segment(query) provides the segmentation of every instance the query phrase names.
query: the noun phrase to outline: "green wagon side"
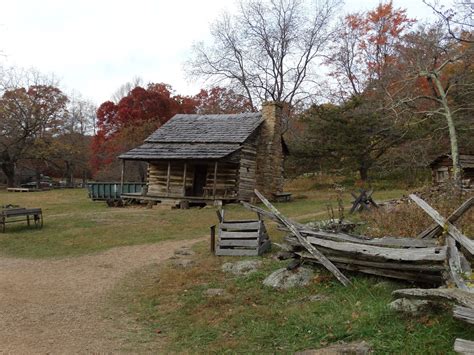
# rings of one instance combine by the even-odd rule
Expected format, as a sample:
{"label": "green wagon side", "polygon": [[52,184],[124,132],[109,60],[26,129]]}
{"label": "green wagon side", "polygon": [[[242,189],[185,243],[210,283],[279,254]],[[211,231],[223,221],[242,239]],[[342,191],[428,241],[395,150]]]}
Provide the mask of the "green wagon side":
{"label": "green wagon side", "polygon": [[121,186],[120,182],[95,182],[93,183],[88,183],[87,185],[89,197],[94,201],[101,200],[113,200],[121,198],[122,193],[132,193],[141,194],[147,183],[139,182],[131,182],[123,183],[123,191],[121,191]]}

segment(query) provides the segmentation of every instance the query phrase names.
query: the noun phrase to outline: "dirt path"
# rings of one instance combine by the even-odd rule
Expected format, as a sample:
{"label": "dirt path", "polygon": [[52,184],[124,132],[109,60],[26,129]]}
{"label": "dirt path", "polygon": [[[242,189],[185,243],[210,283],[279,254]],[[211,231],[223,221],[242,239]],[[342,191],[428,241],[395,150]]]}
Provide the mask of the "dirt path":
{"label": "dirt path", "polygon": [[116,330],[117,320],[104,318],[101,312],[107,293],[128,273],[152,263],[160,263],[172,256],[175,250],[183,246],[190,246],[204,239],[169,241],[156,244],[122,247],[118,247],[99,254],[54,260],[35,260],[0,257],[0,354],[61,353],[117,352],[121,347],[121,339]]}

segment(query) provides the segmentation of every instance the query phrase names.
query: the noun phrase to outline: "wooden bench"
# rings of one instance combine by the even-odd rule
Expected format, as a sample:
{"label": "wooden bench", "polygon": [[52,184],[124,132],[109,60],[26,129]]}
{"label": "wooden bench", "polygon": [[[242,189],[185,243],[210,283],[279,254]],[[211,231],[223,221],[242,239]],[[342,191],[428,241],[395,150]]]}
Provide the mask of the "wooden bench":
{"label": "wooden bench", "polygon": [[3,233],[5,232],[7,223],[11,223],[20,222],[26,221],[28,226],[30,226],[32,221],[37,228],[42,228],[43,224],[42,210],[39,208],[7,208],[0,211],[0,226]]}
{"label": "wooden bench", "polygon": [[7,192],[28,192],[37,191],[37,189],[28,188],[24,188],[19,187],[15,188],[7,188]]}

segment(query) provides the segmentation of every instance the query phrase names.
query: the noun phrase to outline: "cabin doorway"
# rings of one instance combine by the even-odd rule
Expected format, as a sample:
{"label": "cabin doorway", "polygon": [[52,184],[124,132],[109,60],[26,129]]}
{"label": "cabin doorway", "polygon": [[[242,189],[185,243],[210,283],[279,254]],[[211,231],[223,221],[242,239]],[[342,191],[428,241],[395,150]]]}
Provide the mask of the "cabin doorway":
{"label": "cabin doorway", "polygon": [[207,165],[195,165],[194,169],[193,190],[193,196],[199,196],[199,197],[204,195],[204,189],[206,184],[207,176]]}

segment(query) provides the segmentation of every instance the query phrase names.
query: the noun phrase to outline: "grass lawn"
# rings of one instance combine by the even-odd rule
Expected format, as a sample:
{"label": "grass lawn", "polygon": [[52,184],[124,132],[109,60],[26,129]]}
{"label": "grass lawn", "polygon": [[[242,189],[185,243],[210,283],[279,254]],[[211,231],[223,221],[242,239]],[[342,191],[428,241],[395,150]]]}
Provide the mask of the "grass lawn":
{"label": "grass lawn", "polygon": [[[221,264],[242,258],[216,257],[210,254],[207,243],[200,243],[195,248],[197,254],[193,257],[197,264],[189,269],[177,269],[171,262],[164,266],[151,266],[133,275],[115,290],[112,297],[114,306],[119,309],[128,308],[128,314],[145,326],[140,339],[162,339],[164,353],[292,353],[299,350],[319,348],[341,341],[367,341],[377,354],[452,354],[455,337],[474,340],[474,333],[471,327],[453,319],[449,308],[434,309],[430,312],[418,317],[400,315],[390,310],[387,305],[392,301],[391,292],[399,288],[412,287],[408,284],[388,281],[380,278],[349,274],[353,285],[346,289],[324,270],[317,269],[312,283],[307,287],[288,290],[275,290],[262,285],[263,279],[276,269],[286,267],[288,261],[273,260],[270,253],[259,259],[264,263],[258,272],[245,276],[235,276],[221,272]],[[203,293],[210,288],[223,288],[227,294],[217,297],[208,297]],[[320,300],[311,301],[310,296],[320,295]]]}
{"label": "grass lawn", "polygon": [[[133,343],[159,340],[161,352],[182,352],[287,353],[308,348],[318,348],[339,341],[367,340],[377,353],[451,353],[455,337],[474,340],[472,328],[452,319],[448,310],[439,309],[419,317],[404,317],[390,311],[386,305],[392,300],[390,293],[397,288],[410,286],[370,277],[350,275],[354,285],[345,289],[324,270],[318,269],[313,281],[308,287],[286,291],[277,291],[262,286],[262,280],[275,269],[286,266],[288,262],[276,261],[268,254],[261,258],[263,265],[258,272],[247,276],[236,277],[220,272],[221,265],[227,261],[235,261],[241,258],[221,258],[210,255],[207,242],[196,245],[195,266],[188,269],[178,269],[170,264],[152,265],[131,275],[111,293],[107,307],[126,312],[143,325],[138,334],[131,334],[129,350],[133,351]],[[117,246],[160,242],[169,239],[189,239],[209,235],[209,226],[217,222],[214,208],[175,210],[162,206],[147,209],[143,207],[109,208],[104,203],[90,201],[85,190],[54,190],[34,193],[14,193],[0,192],[0,205],[17,204],[26,207],[39,207],[43,209],[45,224],[42,230],[26,228],[26,224],[7,224],[7,233],[0,235],[0,254],[8,256],[40,258],[73,256],[96,252]],[[329,203],[337,211],[337,193],[332,190],[312,189],[303,184],[289,189],[295,197],[294,202],[275,205],[286,215],[301,222],[327,217],[326,209]],[[230,218],[251,217],[251,213],[236,205],[225,207]],[[374,198],[379,201],[400,196],[406,192],[399,190],[388,190],[375,193]],[[207,288],[223,288],[226,292],[226,296],[209,298],[202,294]],[[283,234],[276,231],[274,223],[266,223],[273,241],[280,241]],[[348,205],[352,199],[347,191],[344,195],[344,204]],[[309,301],[310,295],[321,295],[320,301]]]}
{"label": "grass lawn", "polygon": [[[209,226],[216,223],[215,209],[211,207],[199,209],[195,208],[187,210],[173,210],[168,207],[157,205],[152,210],[142,207],[108,208],[104,202],[92,202],[87,196],[86,189],[66,189],[41,192],[15,193],[0,191],[0,205],[14,204],[24,207],[39,207],[43,209],[44,227],[40,230],[26,227],[26,222],[7,224],[6,234],[0,234],[0,253],[5,255],[36,258],[80,255],[99,251],[118,246],[160,242],[169,239],[188,239],[209,235]],[[325,219],[326,204],[331,203],[337,211],[336,192],[317,190],[303,193],[295,191],[296,202],[277,205],[281,211],[291,217],[301,216],[300,221],[312,220],[312,215]],[[228,215],[236,218],[253,215],[238,205],[231,205],[226,208]],[[380,199],[393,198],[402,194],[401,190],[389,190],[376,195]],[[346,193],[346,203],[350,202],[351,196]]]}

